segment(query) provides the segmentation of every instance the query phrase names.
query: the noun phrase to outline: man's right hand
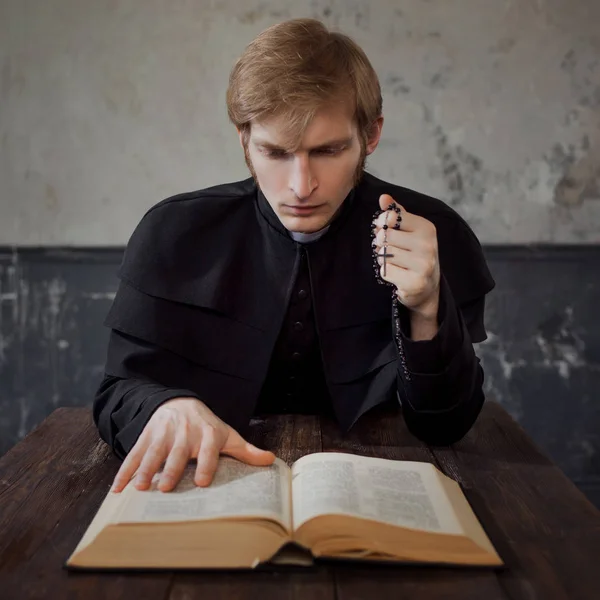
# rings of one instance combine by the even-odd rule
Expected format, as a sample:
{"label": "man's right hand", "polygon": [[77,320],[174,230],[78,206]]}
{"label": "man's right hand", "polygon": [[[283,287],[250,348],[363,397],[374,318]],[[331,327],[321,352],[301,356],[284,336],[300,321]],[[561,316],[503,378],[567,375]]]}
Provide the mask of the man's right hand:
{"label": "man's right hand", "polygon": [[197,466],[194,480],[197,486],[209,486],[217,468],[220,453],[227,454],[251,465],[264,466],[272,464],[275,458],[273,453],[259,449],[246,441],[233,429],[216,416],[205,404],[194,398],[175,398],[164,403],[155,411],[146,425],[136,443],[125,459],[115,478],[111,491],[120,492],[135,474],[135,489],[142,490],[148,489],[153,477],[165,462],[158,485],[158,489],[165,492],[173,489],[179,481],[190,459],[197,458]]}

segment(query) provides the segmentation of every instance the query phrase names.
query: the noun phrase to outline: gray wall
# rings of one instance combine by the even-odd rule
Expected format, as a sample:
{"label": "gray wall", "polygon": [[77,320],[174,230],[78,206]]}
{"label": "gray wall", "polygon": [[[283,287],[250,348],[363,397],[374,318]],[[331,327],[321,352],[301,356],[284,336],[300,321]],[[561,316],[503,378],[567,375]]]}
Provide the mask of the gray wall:
{"label": "gray wall", "polygon": [[227,121],[224,98],[229,69],[246,44],[266,26],[289,17],[313,16],[352,35],[364,47],[378,71],[383,87],[386,122],[381,146],[369,164],[373,173],[445,199],[464,215],[485,243],[600,241],[600,4],[597,0],[337,0],[289,1],[183,0],[1,0],[0,9],[1,112],[0,213],[0,245],[122,245],[146,209],[165,196],[247,176],[235,133]]}

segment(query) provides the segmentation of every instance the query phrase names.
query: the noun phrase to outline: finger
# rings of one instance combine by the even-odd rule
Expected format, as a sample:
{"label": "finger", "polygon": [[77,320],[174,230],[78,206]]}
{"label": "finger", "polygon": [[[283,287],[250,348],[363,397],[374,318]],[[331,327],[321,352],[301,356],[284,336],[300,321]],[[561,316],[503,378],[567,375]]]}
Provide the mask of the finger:
{"label": "finger", "polygon": [[158,487],[161,492],[170,491],[178,484],[189,461],[190,455],[189,441],[184,427],[179,427],[176,435],[174,444],[170,451],[166,461],[165,466],[161,474]]}
{"label": "finger", "polygon": [[202,437],[199,452],[197,458],[197,464],[194,482],[199,486],[208,486],[212,481],[218,465],[220,450],[215,429],[212,427],[208,426],[202,429]]}
{"label": "finger", "polygon": [[[402,208],[400,215],[394,211],[385,211],[377,216],[373,222],[375,226],[375,230],[378,231],[386,225],[389,232],[398,230],[414,232],[424,230],[429,222],[422,217],[408,213]],[[395,225],[399,222],[399,226]]]}
{"label": "finger", "polygon": [[377,229],[381,229],[384,225],[388,225],[388,230],[399,229],[395,224],[400,223],[399,228],[402,229],[403,227],[404,212],[402,210],[401,215],[394,211],[384,211],[375,218],[374,223]]}
{"label": "finger", "polygon": [[239,435],[236,431],[232,429],[226,444],[222,449],[222,453],[227,454],[240,460],[248,464],[256,466],[267,466],[272,464],[275,460],[275,456],[272,452],[260,449],[247,441]]}
{"label": "finger", "polygon": [[390,204],[395,204],[400,207],[400,204],[396,202],[392,196],[388,194],[382,194],[379,198],[379,205],[381,210],[387,210]]}
{"label": "finger", "polygon": [[397,216],[395,211],[388,210],[389,206],[392,204],[400,208],[401,229],[407,231],[413,231],[417,227],[419,222],[422,217],[409,213],[402,205],[395,201],[391,195],[387,194],[382,194],[379,199],[379,206],[384,212],[378,216],[375,222],[378,226],[383,226],[386,222],[386,215],[388,227],[391,229],[397,221]]}
{"label": "finger", "polygon": [[151,483],[153,477],[160,468],[167,456],[168,452],[167,446],[165,438],[161,438],[152,442],[148,448],[143,458],[138,472],[135,478],[135,489],[142,490],[148,489]]}
{"label": "finger", "polygon": [[378,246],[378,250],[385,244],[389,247],[394,247],[411,251],[417,250],[419,248],[420,240],[411,232],[403,231],[387,230],[379,229],[376,233],[373,239],[373,245]]}
{"label": "finger", "polygon": [[386,266],[386,276],[383,278],[383,267],[380,268],[380,274],[383,279],[392,283],[396,286],[396,292],[400,300],[403,301],[415,294],[421,292],[423,277],[419,274],[411,270],[402,268],[388,263]]}
{"label": "finger", "polygon": [[124,460],[116,476],[110,491],[117,493],[121,492],[134,475],[140,464],[149,444],[150,436],[143,431],[137,442]]}
{"label": "finger", "polygon": [[[387,247],[387,253],[386,261],[387,267],[395,266],[405,270],[411,270],[415,271],[419,270],[421,263],[418,256],[415,253],[389,245]],[[383,256],[378,256],[378,263],[381,267],[383,264]]]}

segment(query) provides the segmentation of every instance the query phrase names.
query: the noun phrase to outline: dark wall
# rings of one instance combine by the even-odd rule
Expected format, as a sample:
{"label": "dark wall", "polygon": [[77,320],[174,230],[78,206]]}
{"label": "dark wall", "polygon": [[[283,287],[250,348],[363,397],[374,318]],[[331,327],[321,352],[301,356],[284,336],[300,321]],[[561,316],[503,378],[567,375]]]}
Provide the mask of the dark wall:
{"label": "dark wall", "polygon": [[[484,249],[498,286],[489,298],[486,321],[490,338],[477,349],[486,370],[486,394],[497,399],[595,504],[600,507],[600,319],[597,312],[600,305],[600,246],[497,247]],[[0,249],[0,456],[58,406],[89,406],[103,371],[107,333],[101,324],[117,289],[116,270],[121,258],[122,250],[81,250]]]}

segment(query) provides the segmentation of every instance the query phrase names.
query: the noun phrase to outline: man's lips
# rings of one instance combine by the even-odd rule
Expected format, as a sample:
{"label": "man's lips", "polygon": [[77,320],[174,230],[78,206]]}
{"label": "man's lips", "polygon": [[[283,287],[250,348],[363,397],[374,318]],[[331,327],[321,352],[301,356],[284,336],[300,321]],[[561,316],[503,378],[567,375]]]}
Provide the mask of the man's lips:
{"label": "man's lips", "polygon": [[293,212],[298,214],[309,213],[315,211],[323,205],[284,205],[284,209],[285,208]]}

